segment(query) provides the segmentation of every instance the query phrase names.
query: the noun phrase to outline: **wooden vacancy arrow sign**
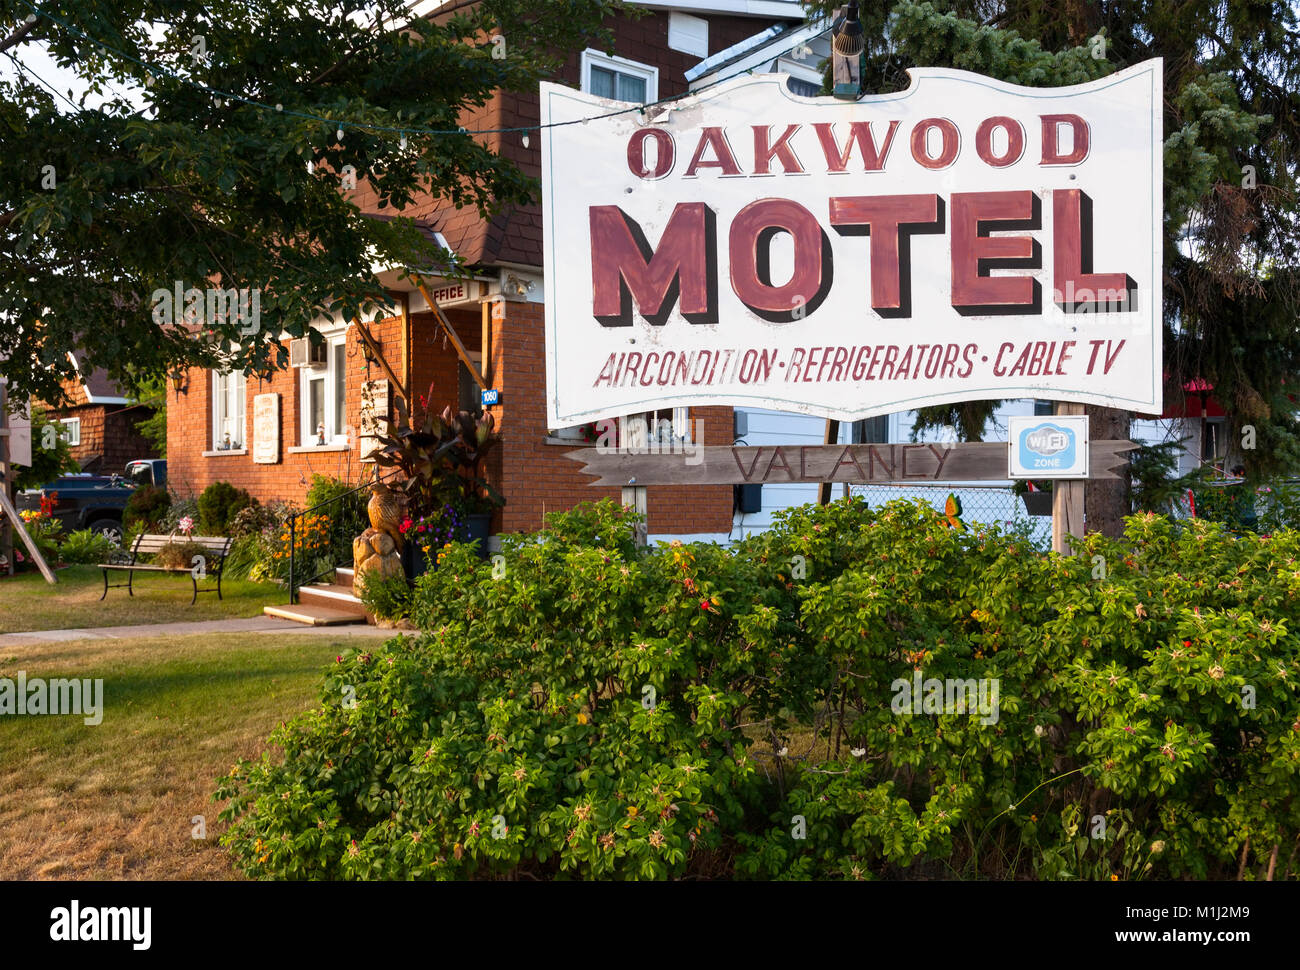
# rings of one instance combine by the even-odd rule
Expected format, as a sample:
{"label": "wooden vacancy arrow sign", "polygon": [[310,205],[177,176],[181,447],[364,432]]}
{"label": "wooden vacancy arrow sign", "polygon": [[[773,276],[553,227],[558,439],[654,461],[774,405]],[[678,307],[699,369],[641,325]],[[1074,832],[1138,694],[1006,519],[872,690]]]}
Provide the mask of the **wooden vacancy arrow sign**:
{"label": "wooden vacancy arrow sign", "polygon": [[[940,444],[875,444],[738,447],[716,446],[638,451],[582,447],[565,454],[569,458],[583,463],[583,474],[598,476],[590,486],[766,484],[843,482],[852,484],[988,481],[1007,480],[1008,444],[1003,442]],[[1122,454],[1139,446],[1128,440],[1097,440],[1090,442],[1090,479],[1116,479],[1125,460]]]}

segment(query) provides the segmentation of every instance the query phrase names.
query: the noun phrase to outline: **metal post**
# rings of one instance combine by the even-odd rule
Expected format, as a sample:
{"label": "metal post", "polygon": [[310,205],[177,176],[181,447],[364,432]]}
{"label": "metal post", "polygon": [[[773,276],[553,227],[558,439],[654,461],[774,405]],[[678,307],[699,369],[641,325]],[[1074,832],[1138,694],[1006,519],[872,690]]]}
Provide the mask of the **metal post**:
{"label": "metal post", "polygon": [[295,576],[296,516],[291,516],[289,520],[289,530],[290,534],[289,539],[290,546],[289,555],[289,579],[290,605],[296,605],[297,601],[296,597]]}

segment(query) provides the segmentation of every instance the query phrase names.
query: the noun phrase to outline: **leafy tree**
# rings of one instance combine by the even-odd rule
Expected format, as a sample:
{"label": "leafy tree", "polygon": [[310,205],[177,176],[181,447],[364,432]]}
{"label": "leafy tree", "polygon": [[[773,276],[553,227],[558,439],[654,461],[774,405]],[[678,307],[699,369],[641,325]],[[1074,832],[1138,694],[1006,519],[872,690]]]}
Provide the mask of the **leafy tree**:
{"label": "leafy tree", "polygon": [[32,462],[30,466],[17,466],[14,481],[16,490],[40,488],[64,474],[77,471],[80,467],[71,452],[71,447],[63,433],[63,427],[60,422],[50,419],[43,410],[33,407],[31,412]]}
{"label": "leafy tree", "polygon": [[[0,0],[0,54],[17,64],[30,45],[45,44],[55,61],[89,84],[78,105],[59,100],[29,69],[0,84],[0,352],[15,396],[59,401],[59,380],[72,375],[67,351],[76,350],[84,368],[104,367],[113,378],[228,362],[256,374],[287,363],[279,336],[307,334],[310,321],[328,312],[357,313],[384,299],[372,265],[444,265],[446,258],[408,220],[366,219],[340,190],[354,173],[359,190],[369,186],[382,209],[396,214],[424,192],[484,212],[530,200],[534,182],[498,152],[500,137],[463,134],[458,128],[501,89],[532,90],[566,52],[603,36],[602,19],[616,4],[595,0],[548,3],[502,0],[448,4],[445,13],[412,29],[408,1],[236,0],[216,7],[187,0],[69,0],[28,21],[31,8],[21,0]],[[153,292],[176,284],[259,290],[260,330],[230,315],[201,322],[155,322]],[[116,92],[139,91],[143,109]],[[86,107],[89,94],[105,98],[102,107]]]}
{"label": "leafy tree", "polygon": [[[1290,396],[1300,380],[1300,264],[1300,197],[1296,159],[1300,157],[1300,32],[1296,10],[1288,0],[1073,0],[1063,4],[1036,0],[889,0],[861,7],[866,37],[864,88],[872,93],[906,89],[909,66],[939,66],[971,71],[1028,86],[1057,86],[1084,82],[1151,58],[1165,59],[1164,340],[1167,401],[1182,399],[1184,384],[1198,378],[1210,383],[1230,414],[1235,441],[1243,424],[1255,427],[1255,447],[1243,452],[1247,474],[1252,480],[1300,469],[1300,428]],[[1089,527],[1116,536],[1129,506],[1126,482],[1089,482],[1087,496]],[[978,439],[998,401],[976,401],[921,410],[917,429],[953,424],[967,439]],[[1088,406],[1094,437],[1128,437],[1131,413]],[[1093,38],[1104,37],[1104,58],[1093,58]],[[828,11],[835,3],[817,1],[808,7]]]}
{"label": "leafy tree", "polygon": [[139,385],[130,397],[131,404],[152,410],[148,417],[134,422],[134,427],[150,444],[158,457],[167,457],[167,404],[166,381],[161,375],[153,375],[140,381]]}

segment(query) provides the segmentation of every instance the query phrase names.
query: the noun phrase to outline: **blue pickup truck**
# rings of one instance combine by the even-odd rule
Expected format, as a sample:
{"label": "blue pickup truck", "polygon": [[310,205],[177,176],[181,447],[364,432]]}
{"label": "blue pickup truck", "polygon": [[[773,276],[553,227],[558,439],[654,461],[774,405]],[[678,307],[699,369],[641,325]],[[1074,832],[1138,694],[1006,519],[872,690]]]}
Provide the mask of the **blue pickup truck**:
{"label": "blue pickup truck", "polygon": [[166,486],[166,459],[145,459],[128,462],[123,475],[100,476],[87,474],[78,474],[63,476],[39,489],[28,490],[18,494],[16,503],[19,510],[39,509],[42,496],[58,494],[52,514],[63,523],[63,533],[86,528],[103,534],[119,545],[123,537],[123,514],[128,500],[133,491],[141,485]]}

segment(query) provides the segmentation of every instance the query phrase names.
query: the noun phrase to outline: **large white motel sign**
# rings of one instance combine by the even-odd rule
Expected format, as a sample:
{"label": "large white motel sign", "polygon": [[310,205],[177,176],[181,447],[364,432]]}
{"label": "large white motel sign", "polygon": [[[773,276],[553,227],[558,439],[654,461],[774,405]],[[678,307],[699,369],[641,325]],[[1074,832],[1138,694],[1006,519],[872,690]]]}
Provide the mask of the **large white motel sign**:
{"label": "large white motel sign", "polygon": [[778,75],[739,78],[671,106],[598,118],[627,106],[550,84],[541,86],[543,137],[548,424],[557,427],[667,406],[726,404],[804,411],[844,420],[968,399],[1032,397],[1108,405],[1149,413],[1161,411],[1162,62],[1149,61],[1087,85],[1029,89],[950,69],[914,69],[909,90],[850,103],[792,95]]}

